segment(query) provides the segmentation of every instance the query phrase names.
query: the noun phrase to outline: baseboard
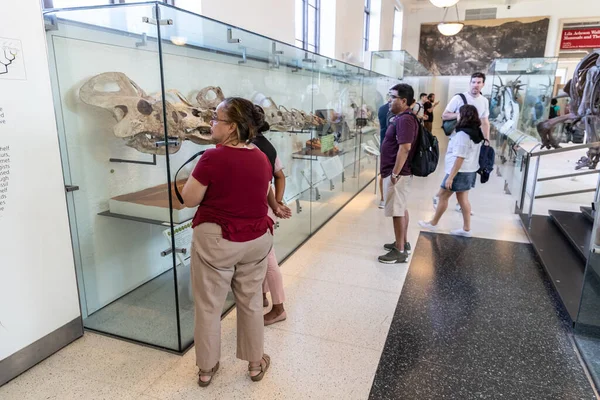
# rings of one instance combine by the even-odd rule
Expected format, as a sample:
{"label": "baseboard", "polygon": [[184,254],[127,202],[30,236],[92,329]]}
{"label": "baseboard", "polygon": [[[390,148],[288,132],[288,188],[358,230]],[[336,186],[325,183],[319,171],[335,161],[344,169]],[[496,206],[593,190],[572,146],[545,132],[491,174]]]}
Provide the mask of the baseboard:
{"label": "baseboard", "polygon": [[83,325],[81,316],[68,323],[5,359],[0,361],[0,387],[39,363],[83,335]]}

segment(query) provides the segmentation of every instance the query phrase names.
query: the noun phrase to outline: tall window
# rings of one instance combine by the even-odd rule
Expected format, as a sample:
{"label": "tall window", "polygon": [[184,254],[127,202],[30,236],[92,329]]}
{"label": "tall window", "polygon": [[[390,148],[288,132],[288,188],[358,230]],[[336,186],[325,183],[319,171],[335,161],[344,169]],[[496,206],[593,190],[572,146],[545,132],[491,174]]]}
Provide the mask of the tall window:
{"label": "tall window", "polygon": [[320,26],[320,0],[295,0],[296,9],[295,16],[296,16],[295,27],[296,46],[317,53],[319,52]]}
{"label": "tall window", "polygon": [[364,7],[364,20],[363,35],[364,47],[364,51],[368,51],[369,47],[369,31],[370,27],[371,9],[371,0],[365,0]]}
{"label": "tall window", "polygon": [[403,17],[403,13],[399,8],[395,8],[394,14],[393,31],[393,42],[392,46],[393,50],[401,50],[402,29]]}

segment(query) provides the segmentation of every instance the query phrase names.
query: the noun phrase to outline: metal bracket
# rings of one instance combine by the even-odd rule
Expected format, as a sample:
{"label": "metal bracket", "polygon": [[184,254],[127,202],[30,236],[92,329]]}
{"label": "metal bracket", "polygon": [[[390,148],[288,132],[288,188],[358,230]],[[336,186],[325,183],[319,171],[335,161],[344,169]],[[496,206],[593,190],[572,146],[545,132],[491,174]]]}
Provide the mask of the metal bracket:
{"label": "metal bracket", "polygon": [[270,68],[279,69],[280,67],[280,57],[277,55],[274,56],[275,62],[275,64],[270,66]]}
{"label": "metal bracket", "polygon": [[334,63],[332,59],[327,59],[326,62],[326,67],[329,68],[337,68],[337,67]]}
{"label": "metal bracket", "polygon": [[79,186],[73,185],[65,185],[65,191],[68,192],[72,192],[76,191],[80,189]]}
{"label": "metal bracket", "polygon": [[153,156],[153,161],[146,161],[130,160],[114,158],[110,158],[108,162],[125,163],[137,164],[148,165],[157,165],[156,159],[156,155],[154,153]]}
{"label": "metal bracket", "polygon": [[297,214],[301,213],[302,211],[302,209],[301,204],[299,199],[296,199],[296,206]]}
{"label": "metal bracket", "polygon": [[345,182],[346,180],[345,176],[345,172],[342,172],[342,182]]}
{"label": "metal bracket", "polygon": [[58,24],[56,15],[48,15],[44,17],[44,27],[46,32],[58,30]]}
{"label": "metal bracket", "polygon": [[154,25],[173,25],[173,20],[171,19],[162,19],[157,21],[156,19],[147,17],[142,17],[142,22]]}
{"label": "metal bracket", "polygon": [[243,64],[247,63],[247,52],[245,47],[242,47],[242,60],[238,61],[238,64]]}
{"label": "metal bracket", "polygon": [[316,60],[309,58],[309,56],[308,52],[305,52],[305,55],[303,60],[301,61],[308,63],[316,63]]}
{"label": "metal bracket", "polygon": [[316,200],[320,200],[321,198],[321,197],[318,187],[315,187],[315,198]]}
{"label": "metal bracket", "polygon": [[185,254],[183,255],[187,254],[187,249],[183,248],[179,248],[171,249],[173,248],[169,248],[160,252],[161,256],[164,257],[174,252],[176,253]]}
{"label": "metal bracket", "polygon": [[155,144],[156,147],[167,146],[178,146],[179,144],[179,140],[170,140],[166,141],[157,141]]}
{"label": "metal bracket", "polygon": [[276,49],[276,42],[272,42],[272,54],[277,55],[283,55],[284,53],[285,52]]}
{"label": "metal bracket", "polygon": [[335,189],[335,184],[334,186],[333,180],[330,180],[330,190],[334,191],[333,190]]}
{"label": "metal bracket", "polygon": [[143,33],[141,37],[141,41],[135,43],[136,47],[142,47],[147,46],[147,34],[145,33]]}
{"label": "metal bracket", "polygon": [[300,69],[300,64],[299,60],[294,60],[296,61],[296,65],[293,67],[292,68],[291,72],[294,73],[294,72],[298,72]]}
{"label": "metal bracket", "polygon": [[228,43],[240,43],[240,40],[238,39],[234,39],[232,33],[232,28],[228,28],[227,33],[227,39]]}

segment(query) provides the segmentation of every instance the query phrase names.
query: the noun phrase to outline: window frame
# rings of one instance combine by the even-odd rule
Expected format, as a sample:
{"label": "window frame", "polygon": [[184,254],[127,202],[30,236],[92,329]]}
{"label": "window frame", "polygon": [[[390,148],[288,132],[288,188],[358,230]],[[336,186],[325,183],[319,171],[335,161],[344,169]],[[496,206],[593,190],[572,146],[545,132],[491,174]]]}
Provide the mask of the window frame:
{"label": "window frame", "polygon": [[[55,8],[54,5],[54,0],[42,0],[42,3],[43,9],[51,9]],[[105,0],[105,4],[98,4],[101,5],[125,4],[127,0]],[[176,6],[175,2],[177,1],[175,0],[157,0],[166,4]]]}
{"label": "window frame", "polygon": [[365,52],[369,50],[370,34],[369,29],[370,31],[371,7],[371,0],[365,0],[364,14],[363,33],[364,50]]}
{"label": "window frame", "polygon": [[[300,45],[301,48],[318,54],[320,50],[320,12],[321,0],[313,0],[315,4],[314,6],[309,4],[309,0],[298,0],[302,2],[302,38],[295,38],[295,42]],[[309,33],[309,9],[313,7],[315,14],[315,24],[314,31],[315,35],[314,40],[314,45],[310,44],[308,35]],[[309,49],[309,45],[315,48],[313,49]]]}

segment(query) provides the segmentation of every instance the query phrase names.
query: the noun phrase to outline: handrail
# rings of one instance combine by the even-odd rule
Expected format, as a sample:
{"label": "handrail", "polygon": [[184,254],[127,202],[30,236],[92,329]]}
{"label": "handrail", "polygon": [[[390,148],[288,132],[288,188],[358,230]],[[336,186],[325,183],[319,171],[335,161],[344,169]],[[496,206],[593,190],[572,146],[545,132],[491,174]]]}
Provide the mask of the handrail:
{"label": "handrail", "polygon": [[565,178],[587,175],[600,173],[600,170],[589,170],[591,171],[586,171],[575,173],[560,175],[553,176],[541,178],[538,178],[538,182],[551,180]]}
{"label": "handrail", "polygon": [[600,147],[600,142],[594,142],[592,143],[582,144],[573,146],[565,147],[554,149],[529,153],[535,157],[539,157],[544,156],[550,154],[555,154],[565,152],[593,147]]}
{"label": "handrail", "polygon": [[[564,192],[560,192],[549,194],[534,196],[534,199],[538,199],[554,197],[570,195],[577,194],[593,192],[597,191],[596,190],[596,188],[592,188],[588,189],[585,189],[573,191]],[[533,204],[533,202],[530,203]]]}

